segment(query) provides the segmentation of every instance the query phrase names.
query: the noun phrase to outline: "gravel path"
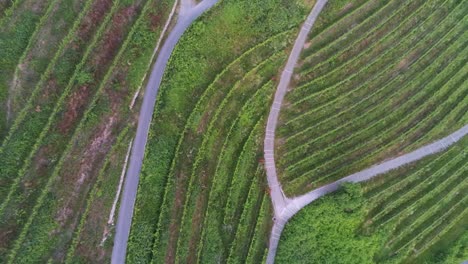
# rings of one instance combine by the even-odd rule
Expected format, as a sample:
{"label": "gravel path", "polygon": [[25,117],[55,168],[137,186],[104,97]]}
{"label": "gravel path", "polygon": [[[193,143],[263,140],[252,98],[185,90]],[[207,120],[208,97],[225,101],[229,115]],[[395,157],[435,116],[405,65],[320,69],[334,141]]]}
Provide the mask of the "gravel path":
{"label": "gravel path", "polygon": [[167,63],[177,42],[188,27],[203,13],[215,4],[219,0],[205,0],[196,6],[192,6],[192,1],[188,0],[182,0],[182,5],[184,8],[183,13],[179,15],[178,20],[176,25],[169,35],[160,52],[153,68],[145,91],[143,102],[140,112],[139,121],[135,139],[133,145],[128,169],[125,182],[117,223],[111,262],[115,264],[125,263],[127,245],[132,219],[139,179],[139,175],[141,168],[143,159],[151,121],[154,109],[156,98]]}

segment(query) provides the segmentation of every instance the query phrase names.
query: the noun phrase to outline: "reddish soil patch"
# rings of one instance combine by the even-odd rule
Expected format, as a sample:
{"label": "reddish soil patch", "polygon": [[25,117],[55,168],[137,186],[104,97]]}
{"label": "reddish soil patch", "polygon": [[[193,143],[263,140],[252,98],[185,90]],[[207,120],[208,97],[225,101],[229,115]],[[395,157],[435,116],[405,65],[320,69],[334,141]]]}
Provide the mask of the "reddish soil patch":
{"label": "reddish soil patch", "polygon": [[50,163],[49,159],[47,157],[51,157],[51,150],[47,145],[45,146],[40,147],[36,155],[32,164],[35,164],[35,168],[34,170],[36,175],[40,175],[41,176],[46,174],[47,172],[48,166]]}
{"label": "reddish soil patch", "polygon": [[0,248],[4,249],[9,247],[9,243],[7,242],[11,242],[14,237],[14,229],[10,228],[5,228],[7,229],[2,229],[0,232]]}
{"label": "reddish soil patch", "polygon": [[[203,227],[203,223],[206,215],[205,215],[208,205],[208,195],[209,191],[200,192],[200,193],[197,199],[195,210],[194,214],[192,218],[192,223],[191,227],[192,233],[189,243],[189,251],[188,249],[189,254],[187,258],[187,263],[197,263],[197,248],[201,239],[201,235]],[[201,175],[201,179],[200,179],[203,190],[205,186],[212,185],[209,183],[210,179],[209,175],[213,175],[213,173],[208,174],[204,170]]]}
{"label": "reddish soil patch", "polygon": [[63,116],[61,121],[58,126],[61,133],[64,134],[68,133],[74,125],[77,118],[81,111],[87,103],[90,96],[90,88],[86,85],[80,87],[77,91],[73,92],[70,99],[67,104],[67,109]]}
{"label": "reddish soil patch", "polygon": [[97,27],[102,21],[104,19],[107,12],[112,6],[112,0],[98,0],[94,2],[92,7],[90,9],[90,13],[86,14],[84,19],[78,30],[79,39],[85,40],[89,39],[92,35],[93,29]]}
{"label": "reddish soil patch", "polygon": [[396,67],[396,70],[400,72],[408,69],[408,68],[419,56],[419,52],[420,51],[416,50],[407,55],[406,57],[401,60],[400,61]]}
{"label": "reddish soil patch", "polygon": [[197,131],[198,134],[201,134],[206,131],[208,124],[211,119],[211,111],[205,111],[202,116],[199,122],[198,128]]}
{"label": "reddish soil patch", "polygon": [[104,69],[101,65],[107,65],[115,55],[118,51],[120,45],[124,38],[126,32],[125,31],[126,26],[136,14],[136,6],[133,5],[120,10],[114,16],[110,22],[112,26],[110,30],[105,33],[102,44],[100,48],[100,51],[95,54],[97,54],[94,61],[94,64],[99,66],[96,74],[100,75],[99,71]]}
{"label": "reddish soil patch", "polygon": [[150,20],[151,29],[155,29],[159,27],[161,24],[163,17],[162,12],[158,13],[151,13],[150,15],[149,22]]}

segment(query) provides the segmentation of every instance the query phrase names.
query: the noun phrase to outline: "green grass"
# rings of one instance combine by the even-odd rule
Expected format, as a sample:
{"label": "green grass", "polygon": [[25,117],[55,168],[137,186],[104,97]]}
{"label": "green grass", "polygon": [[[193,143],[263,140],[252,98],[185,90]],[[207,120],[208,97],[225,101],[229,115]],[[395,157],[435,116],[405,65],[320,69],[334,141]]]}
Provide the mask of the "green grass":
{"label": "green grass", "polygon": [[[264,121],[276,84],[274,79],[288,55],[283,51],[289,46],[297,27],[308,10],[298,3],[286,3],[274,0],[261,2],[243,1],[222,1],[192,26],[179,42],[169,62],[158,99],[144,161],[130,237],[127,259],[128,263],[169,262],[198,262],[261,260],[264,256],[268,222],[264,217],[269,214],[269,202],[260,203],[265,191],[265,178],[261,169],[257,169],[260,157]],[[240,236],[250,241],[248,246],[239,245]]]}
{"label": "green grass", "polygon": [[312,31],[309,45],[303,52],[303,59],[296,71],[297,77],[281,111],[277,139],[277,156],[280,179],[288,194],[297,195],[365,168],[391,157],[414,149],[451,132],[465,124],[467,108],[466,57],[466,25],[468,5],[462,1],[453,0],[441,1],[396,1],[367,1],[353,9],[342,2],[327,5],[323,11],[324,17],[319,20],[318,28]]}
{"label": "green grass", "polygon": [[359,206],[350,213],[349,206],[349,196],[343,191],[324,197],[305,208],[289,222],[282,236],[277,256],[278,263],[290,260],[306,261],[309,263],[453,263],[466,257],[466,240],[468,212],[467,207],[467,168],[468,162],[466,150],[468,139],[466,137],[442,153],[427,157],[422,160],[380,176],[356,186],[360,191],[359,199],[355,200]]}
{"label": "green grass", "polygon": [[356,234],[356,229],[358,229],[365,214],[363,207],[364,202],[362,196],[361,191],[359,186],[354,186],[347,189],[358,189],[353,191],[349,190],[341,190],[334,194],[323,197],[303,209],[288,222],[282,234],[275,261],[278,263],[343,263],[341,264],[373,263],[373,255],[379,248],[384,239],[377,233],[373,236],[364,236]]}

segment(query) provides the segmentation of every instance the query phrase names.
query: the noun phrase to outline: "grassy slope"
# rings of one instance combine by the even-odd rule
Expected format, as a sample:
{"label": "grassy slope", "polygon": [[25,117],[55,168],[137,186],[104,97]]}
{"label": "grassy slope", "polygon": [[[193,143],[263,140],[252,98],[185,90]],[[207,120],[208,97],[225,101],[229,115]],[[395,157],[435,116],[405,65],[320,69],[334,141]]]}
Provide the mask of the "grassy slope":
{"label": "grassy slope", "polygon": [[[262,215],[268,215],[268,206],[259,206],[260,198],[251,198],[264,192],[264,181],[252,181],[261,151],[262,118],[265,114],[275,85],[268,82],[277,72],[286,57],[281,51],[292,37],[286,30],[297,26],[307,12],[307,8],[281,1],[226,1],[222,2],[193,25],[180,41],[170,61],[164,78],[155,113],[139,188],[127,259],[131,263],[161,262],[176,260],[181,262],[198,260],[204,262],[211,262],[216,260],[237,262],[246,259],[257,261],[263,258],[265,244],[261,244],[266,234],[265,222],[256,220],[261,209]],[[256,233],[255,241],[245,248],[237,246],[236,238]],[[252,204],[245,208],[253,211],[242,211],[243,203]],[[272,44],[259,44],[269,39]],[[265,95],[253,95],[262,91]],[[248,138],[256,140],[250,144]],[[284,35],[275,38],[280,32]]]}
{"label": "grassy slope", "polygon": [[[410,165],[378,177],[369,182],[353,186],[361,192],[355,199],[342,191],[323,198],[307,207],[290,221],[284,232],[278,252],[278,263],[288,263],[292,259],[309,263],[368,263],[458,263],[468,257],[466,240],[468,215],[466,208],[467,190],[466,168],[468,164],[466,157],[466,148],[468,144],[467,137],[443,153],[429,157]],[[352,213],[348,210],[350,206],[355,208]],[[380,221],[379,214],[386,220]]]}
{"label": "grassy slope", "polygon": [[[101,56],[93,56],[94,60],[85,61],[81,66],[86,71],[88,66],[96,69],[91,77],[72,83],[70,97],[65,96],[56,107],[41,113],[59,112],[50,117],[50,130],[44,129],[33,151],[18,175],[14,185],[1,187],[10,187],[3,195],[8,195],[8,199],[3,199],[1,214],[3,224],[1,232],[3,238],[0,253],[2,258],[9,254],[12,260],[17,250],[24,252],[14,261],[46,260],[50,257],[63,262],[73,235],[74,239],[73,250],[68,251],[69,261],[84,260],[100,261],[109,257],[111,243],[99,245],[104,233],[112,233],[112,227],[107,225],[107,220],[116,190],[122,164],[121,154],[125,152],[134,127],[138,106],[130,112],[129,105],[145,74],[156,42],[172,7],[173,1],[150,1],[145,5],[144,0],[130,5],[116,2],[115,13],[108,15],[112,25],[97,34],[94,51]],[[94,1],[98,8],[93,8],[81,23],[85,24],[104,17],[98,13],[107,11],[109,6],[103,6],[103,1]],[[81,26],[77,32],[72,31],[70,40],[94,36],[93,27],[99,26],[99,22],[95,25]],[[66,60],[67,56],[60,58],[62,50],[57,58],[57,66],[48,70],[48,75],[55,75],[61,70],[61,66],[69,64],[68,68],[74,68],[79,61]],[[83,95],[83,84],[96,95],[90,93]],[[91,248],[77,246],[84,239]],[[47,102],[42,95],[38,100],[42,103],[56,103],[50,98],[51,102]],[[70,44],[75,52],[79,51],[78,43]],[[64,122],[70,124],[68,128],[61,126]],[[1,150],[6,152],[10,151],[5,145]],[[102,167],[106,169],[106,174],[100,173]],[[15,246],[13,251],[8,251],[14,242]],[[96,63],[101,67],[94,67],[92,63]],[[59,75],[66,80],[67,76]],[[87,198],[90,192],[94,194]],[[75,103],[81,106],[76,108]],[[98,183],[94,189],[93,184]],[[110,148],[115,143],[116,147]]]}

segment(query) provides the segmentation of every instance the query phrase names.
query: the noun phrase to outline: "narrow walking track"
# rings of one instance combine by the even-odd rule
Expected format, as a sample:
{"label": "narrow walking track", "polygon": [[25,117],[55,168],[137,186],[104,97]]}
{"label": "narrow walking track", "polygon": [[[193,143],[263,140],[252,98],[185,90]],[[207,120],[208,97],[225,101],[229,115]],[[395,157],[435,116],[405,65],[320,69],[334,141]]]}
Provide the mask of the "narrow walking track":
{"label": "narrow walking track", "polygon": [[269,187],[271,191],[271,198],[274,210],[274,223],[271,231],[269,245],[267,260],[268,264],[274,263],[275,256],[282,231],[290,218],[303,208],[315,200],[331,192],[336,191],[343,182],[360,182],[365,181],[399,167],[418,160],[424,157],[441,151],[447,148],[468,134],[468,124],[450,135],[431,144],[427,145],[407,154],[403,155],[348,176],[298,197],[292,198],[286,197],[279,182],[277,175],[274,157],[274,146],[275,132],[281,106],[293,73],[294,68],[298,61],[299,56],[305,44],[306,39],[309,32],[321,11],[327,2],[327,0],[318,0],[301,29],[288,60],[286,66],[282,72],[280,81],[276,91],[274,101],[271,107],[267,123],[264,144],[265,165]]}
{"label": "narrow walking track", "polygon": [[116,264],[125,263],[127,245],[132,219],[139,179],[139,174],[141,169],[151,121],[157,95],[167,63],[174,48],[180,38],[185,31],[193,22],[196,19],[207,10],[213,6],[218,0],[204,0],[196,6],[192,6],[192,1],[188,0],[182,0],[182,8],[175,26],[164,43],[153,68],[146,88],[142,106],[140,112],[139,121],[136,134],[131,153],[129,166],[127,173],[118,217],[113,249],[111,262]]}

